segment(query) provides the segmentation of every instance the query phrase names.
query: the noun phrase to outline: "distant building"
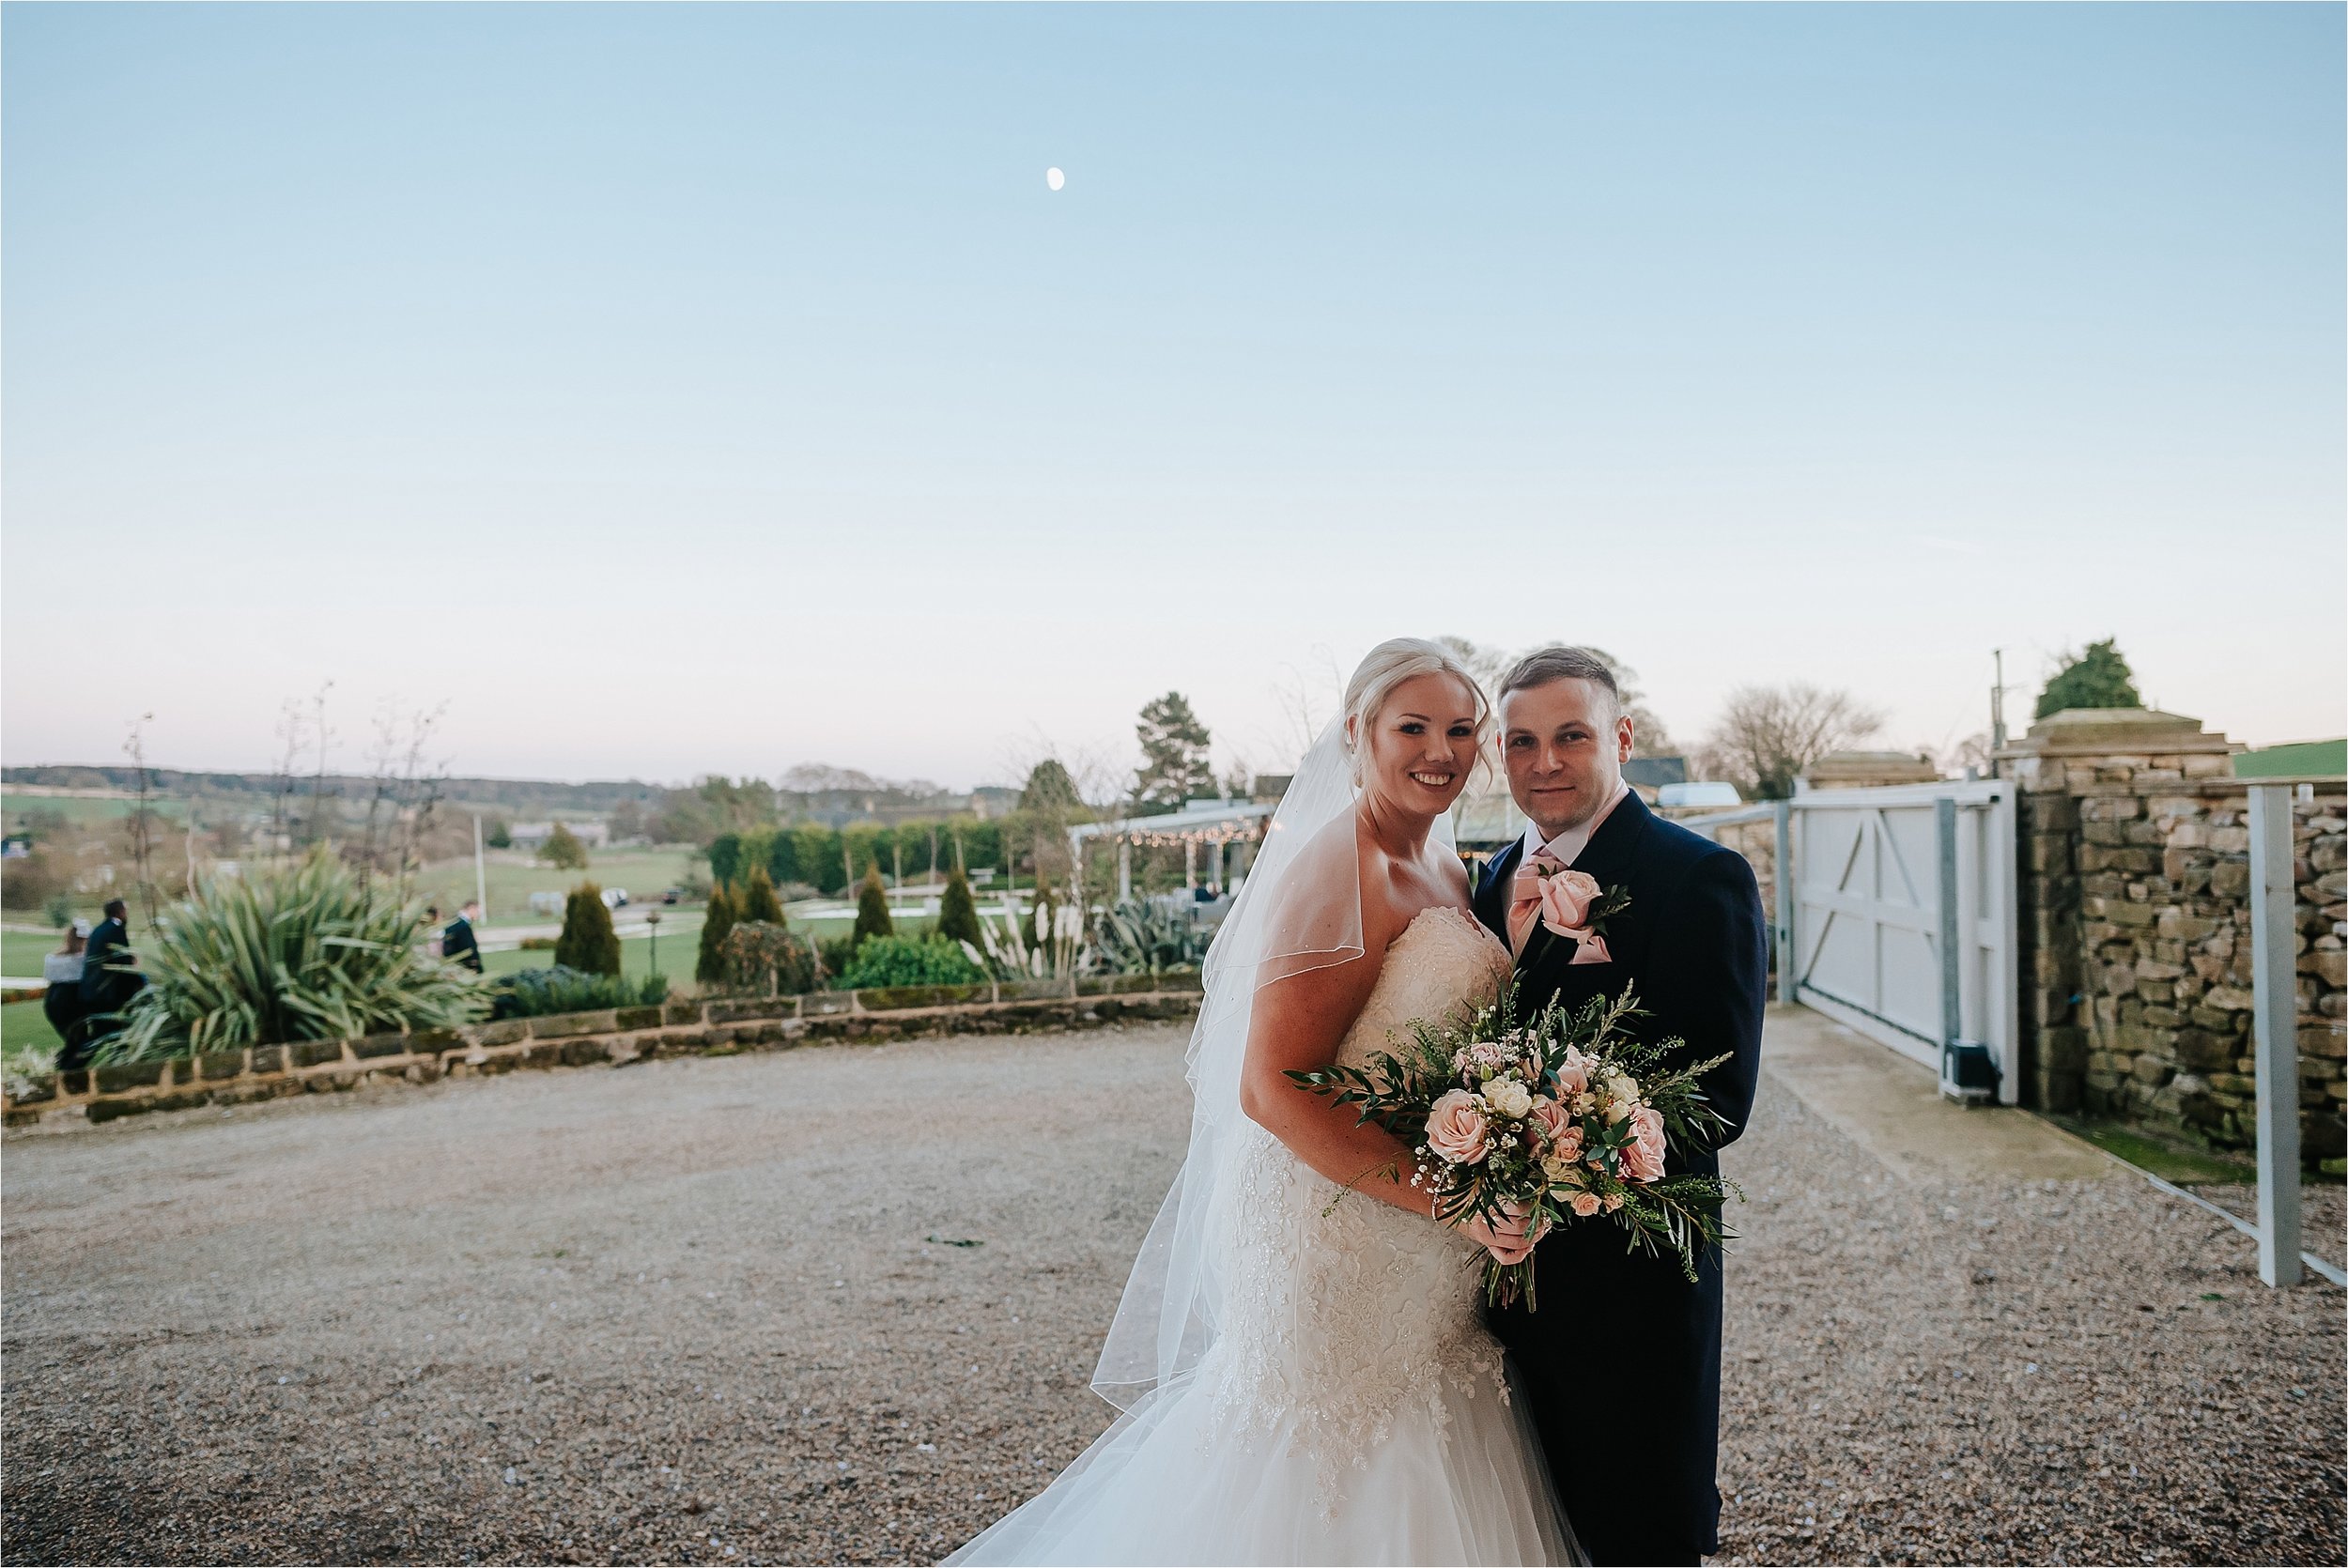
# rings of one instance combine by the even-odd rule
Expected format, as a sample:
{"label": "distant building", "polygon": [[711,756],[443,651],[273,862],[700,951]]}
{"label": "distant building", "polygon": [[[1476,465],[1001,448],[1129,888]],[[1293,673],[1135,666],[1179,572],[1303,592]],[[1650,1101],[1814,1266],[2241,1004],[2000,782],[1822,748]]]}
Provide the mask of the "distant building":
{"label": "distant building", "polygon": [[[508,830],[513,848],[534,852],[551,837],[555,822],[513,823]],[[579,822],[566,821],[562,824],[585,846],[592,849],[606,847],[609,843],[608,823],[599,820]]]}

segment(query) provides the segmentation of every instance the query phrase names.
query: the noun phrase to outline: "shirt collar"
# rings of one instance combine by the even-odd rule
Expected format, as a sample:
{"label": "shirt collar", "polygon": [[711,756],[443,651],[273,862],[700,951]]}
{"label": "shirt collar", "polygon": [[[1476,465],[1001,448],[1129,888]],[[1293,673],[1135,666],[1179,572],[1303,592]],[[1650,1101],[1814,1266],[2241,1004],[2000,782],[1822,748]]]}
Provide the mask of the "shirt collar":
{"label": "shirt collar", "polygon": [[1630,792],[1627,780],[1618,779],[1616,788],[1604,806],[1583,824],[1564,830],[1554,838],[1544,842],[1537,825],[1528,822],[1523,840],[1523,858],[1528,860],[1544,849],[1569,869],[1584,851],[1595,833]]}

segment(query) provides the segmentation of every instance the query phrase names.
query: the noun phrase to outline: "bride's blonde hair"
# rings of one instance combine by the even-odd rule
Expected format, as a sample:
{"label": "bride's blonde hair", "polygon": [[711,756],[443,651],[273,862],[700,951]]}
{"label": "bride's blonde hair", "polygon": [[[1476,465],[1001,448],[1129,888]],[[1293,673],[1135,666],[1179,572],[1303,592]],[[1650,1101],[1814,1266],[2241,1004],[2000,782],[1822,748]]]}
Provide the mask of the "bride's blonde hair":
{"label": "bride's blonde hair", "polygon": [[1475,699],[1476,748],[1479,768],[1483,761],[1483,744],[1491,720],[1491,707],[1481,687],[1457,654],[1441,644],[1424,638],[1396,638],[1378,644],[1363,658],[1346,686],[1341,715],[1346,746],[1355,785],[1361,784],[1361,741],[1398,684],[1421,675],[1438,673],[1452,675],[1463,684]]}

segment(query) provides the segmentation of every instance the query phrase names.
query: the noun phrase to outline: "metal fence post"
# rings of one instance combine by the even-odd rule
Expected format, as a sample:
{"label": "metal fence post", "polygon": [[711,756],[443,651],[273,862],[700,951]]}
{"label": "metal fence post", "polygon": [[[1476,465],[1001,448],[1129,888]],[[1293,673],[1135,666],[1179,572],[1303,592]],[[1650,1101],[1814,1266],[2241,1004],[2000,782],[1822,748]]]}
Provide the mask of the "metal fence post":
{"label": "metal fence post", "polygon": [[1773,869],[1776,959],[1777,967],[1776,1000],[1783,1005],[1796,1001],[1794,927],[1794,894],[1795,871],[1790,801],[1774,801],[1772,811],[1774,833]]}
{"label": "metal fence post", "polygon": [[1962,1014],[1961,926],[1959,916],[1957,805],[1954,798],[1944,794],[1935,801],[1938,872],[1942,1053],[1942,1083],[1954,1082],[1949,1053],[1963,1036]]}
{"label": "metal fence post", "polygon": [[2297,1061],[2293,812],[2288,784],[2254,784],[2248,787],[2249,892],[2253,958],[2254,1038],[2260,1277],[2270,1286],[2294,1285],[2301,1281],[2299,1088]]}

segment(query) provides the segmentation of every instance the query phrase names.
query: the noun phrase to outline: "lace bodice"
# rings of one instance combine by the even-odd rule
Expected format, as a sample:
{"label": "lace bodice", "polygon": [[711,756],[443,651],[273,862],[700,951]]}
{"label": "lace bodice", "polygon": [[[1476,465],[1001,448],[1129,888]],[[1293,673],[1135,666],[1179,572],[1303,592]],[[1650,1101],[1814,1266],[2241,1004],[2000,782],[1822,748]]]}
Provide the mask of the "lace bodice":
{"label": "lace bodice", "polygon": [[[1479,1249],[1447,1228],[1368,1196],[1347,1192],[1300,1161],[1269,1133],[1255,1128],[1242,1143],[1231,1176],[1219,1186],[1215,1229],[1227,1283],[1219,1340],[1199,1371],[1213,1389],[1218,1422],[1265,1429],[1287,1422],[1321,1460],[1326,1500],[1332,1506],[1343,1495],[1339,1471],[1383,1437],[1406,1407],[1441,1413],[1440,1384],[1466,1391],[1487,1382],[1505,1391],[1499,1347],[1480,1324]],[[1410,1022],[1445,1020],[1493,999],[1510,976],[1507,951],[1466,912],[1440,906],[1421,912],[1388,948],[1379,979],[1337,1051],[1338,1061],[1358,1065],[1401,1042]]]}

